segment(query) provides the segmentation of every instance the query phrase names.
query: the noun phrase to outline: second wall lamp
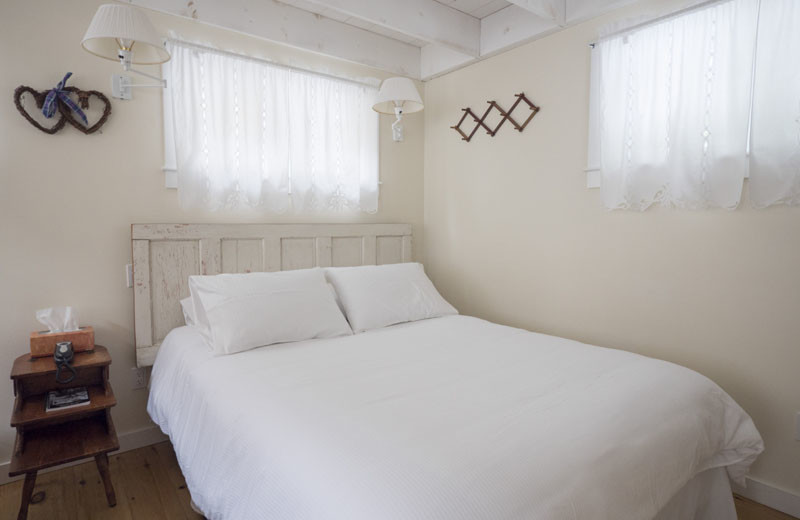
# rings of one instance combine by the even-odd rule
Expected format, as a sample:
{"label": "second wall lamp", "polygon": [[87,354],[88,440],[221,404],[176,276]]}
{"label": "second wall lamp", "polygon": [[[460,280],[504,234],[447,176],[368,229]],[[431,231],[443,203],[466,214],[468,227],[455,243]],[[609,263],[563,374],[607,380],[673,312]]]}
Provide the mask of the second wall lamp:
{"label": "second wall lamp", "polygon": [[424,106],[421,98],[412,80],[402,77],[395,77],[384,80],[373,107],[374,111],[384,114],[395,115],[396,119],[392,126],[393,140],[397,142],[403,141],[403,133],[402,118],[403,114],[417,112],[423,110]]}

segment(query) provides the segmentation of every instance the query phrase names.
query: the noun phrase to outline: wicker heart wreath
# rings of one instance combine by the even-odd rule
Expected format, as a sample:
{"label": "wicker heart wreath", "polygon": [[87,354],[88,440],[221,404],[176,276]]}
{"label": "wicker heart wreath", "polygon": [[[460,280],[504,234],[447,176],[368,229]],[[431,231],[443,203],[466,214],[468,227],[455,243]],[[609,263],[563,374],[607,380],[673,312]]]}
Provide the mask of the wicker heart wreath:
{"label": "wicker heart wreath", "polygon": [[[63,80],[53,89],[46,91],[38,91],[28,86],[18,86],[14,92],[14,102],[17,109],[24,118],[36,128],[48,134],[54,134],[60,130],[68,123],[85,134],[91,134],[100,129],[107,120],[111,112],[111,103],[105,95],[95,90],[84,91],[76,87],[66,87],[65,83],[72,73],[67,73]],[[22,97],[26,92],[34,98],[36,109],[41,110],[45,118],[52,119],[55,123],[49,127],[43,125],[32,117],[22,102]],[[81,109],[88,109],[90,97],[94,97],[104,105],[102,114],[98,120],[90,126],[87,118]],[[74,100],[71,96],[77,96],[77,105]]]}

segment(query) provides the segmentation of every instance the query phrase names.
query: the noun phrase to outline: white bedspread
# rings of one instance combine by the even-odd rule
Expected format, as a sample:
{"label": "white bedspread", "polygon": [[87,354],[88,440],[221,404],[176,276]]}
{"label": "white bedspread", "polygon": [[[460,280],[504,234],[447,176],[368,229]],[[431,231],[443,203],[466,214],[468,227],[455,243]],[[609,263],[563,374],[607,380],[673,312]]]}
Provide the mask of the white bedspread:
{"label": "white bedspread", "polygon": [[668,362],[493,324],[475,318],[452,316],[390,327],[347,337],[270,346],[223,357],[212,357],[198,332],[188,326],[173,330],[163,342],[153,369],[148,411],[172,441],[193,498],[210,519],[556,519],[626,520],[651,519],[691,477],[711,467],[728,466],[729,475],[740,480],[764,445],[750,418],[723,390],[702,375]]}

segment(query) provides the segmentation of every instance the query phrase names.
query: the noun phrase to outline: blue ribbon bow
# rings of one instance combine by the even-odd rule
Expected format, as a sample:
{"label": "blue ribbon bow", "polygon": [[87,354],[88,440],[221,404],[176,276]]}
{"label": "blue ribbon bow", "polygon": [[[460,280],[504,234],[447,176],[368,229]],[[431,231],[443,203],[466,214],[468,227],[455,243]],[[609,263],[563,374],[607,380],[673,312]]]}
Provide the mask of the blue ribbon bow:
{"label": "blue ribbon bow", "polygon": [[65,76],[54,89],[50,90],[47,94],[42,108],[42,112],[46,118],[53,118],[57,109],[57,104],[59,100],[63,103],[82,119],[85,125],[88,125],[88,119],[84,113],[73,100],[69,98],[68,91],[64,90],[67,81],[73,73],[68,72]]}

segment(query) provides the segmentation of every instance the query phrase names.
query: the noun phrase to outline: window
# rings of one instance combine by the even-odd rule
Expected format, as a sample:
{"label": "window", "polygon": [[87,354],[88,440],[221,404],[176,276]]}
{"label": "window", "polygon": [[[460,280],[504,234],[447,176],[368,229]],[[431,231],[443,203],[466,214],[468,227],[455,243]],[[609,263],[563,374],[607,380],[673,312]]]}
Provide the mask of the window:
{"label": "window", "polygon": [[791,0],[718,0],[648,25],[610,36],[597,43],[592,55],[592,104],[589,162],[599,170],[605,207],[643,210],[655,203],[686,208],[736,208],[741,199],[744,178],[750,175],[750,195],[753,205],[760,208],[777,202],[800,204],[800,118],[800,67],[797,53],[800,43],[796,28],[800,22],[800,5]]}
{"label": "window", "polygon": [[370,109],[378,89],[360,83],[288,68],[255,59],[206,48],[180,41],[169,41],[168,48],[172,57],[163,70],[168,86],[164,101],[165,149],[166,168],[176,169],[179,200],[182,208],[199,207],[210,209],[259,209],[276,212],[334,212],[344,210],[376,211],[378,202],[378,115]]}

